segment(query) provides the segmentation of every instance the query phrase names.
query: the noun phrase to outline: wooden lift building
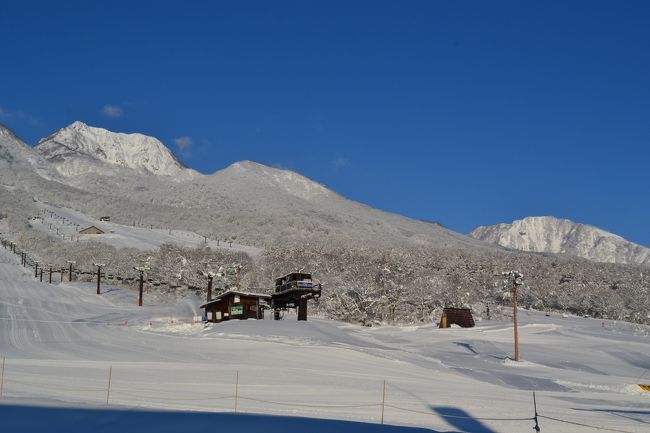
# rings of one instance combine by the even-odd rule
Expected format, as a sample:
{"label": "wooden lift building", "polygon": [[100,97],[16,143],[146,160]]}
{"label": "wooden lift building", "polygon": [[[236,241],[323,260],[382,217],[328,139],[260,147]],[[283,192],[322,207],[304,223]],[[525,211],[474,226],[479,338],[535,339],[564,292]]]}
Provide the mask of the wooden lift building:
{"label": "wooden lift building", "polygon": [[206,321],[217,323],[226,320],[264,319],[264,310],[268,307],[271,296],[265,294],[244,292],[240,291],[231,290],[221,294],[199,307],[205,310]]}

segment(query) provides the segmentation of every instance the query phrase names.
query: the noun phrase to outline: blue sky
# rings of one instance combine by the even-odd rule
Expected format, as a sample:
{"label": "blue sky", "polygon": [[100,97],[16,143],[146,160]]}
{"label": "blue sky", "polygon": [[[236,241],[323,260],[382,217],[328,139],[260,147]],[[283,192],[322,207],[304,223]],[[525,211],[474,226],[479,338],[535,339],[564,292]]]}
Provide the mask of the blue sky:
{"label": "blue sky", "polygon": [[352,199],[415,218],[436,221],[458,231],[533,215],[552,215],[598,226],[650,246],[650,176],[650,1],[323,1],[45,2],[3,0],[0,26],[0,120],[31,144],[75,120],[116,131],[145,133],[163,140],[185,164],[208,174],[243,158],[296,170]]}

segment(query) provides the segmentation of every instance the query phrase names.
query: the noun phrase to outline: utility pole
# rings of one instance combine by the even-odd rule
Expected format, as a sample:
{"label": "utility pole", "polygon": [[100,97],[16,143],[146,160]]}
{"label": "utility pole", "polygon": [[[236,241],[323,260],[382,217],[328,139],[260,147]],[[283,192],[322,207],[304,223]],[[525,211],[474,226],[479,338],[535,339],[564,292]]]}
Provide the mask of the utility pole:
{"label": "utility pole", "polygon": [[73,265],[76,264],[76,261],[70,261],[70,260],[68,261],[69,267],[69,274],[68,272],[69,282],[73,281],[72,280],[72,275]]}
{"label": "utility pole", "polygon": [[143,283],[144,277],[143,279],[144,272],[150,269],[149,267],[141,266],[137,267],[132,268],[140,273],[139,274],[139,291],[138,302],[138,306],[142,306],[143,292]]}
{"label": "utility pole", "polygon": [[505,281],[512,283],[513,314],[514,330],[514,337],[515,361],[519,361],[520,359],[519,349],[518,332],[517,305],[517,292],[518,286],[522,285],[523,274],[517,271],[511,271],[507,272],[503,272],[502,274],[507,280]]}
{"label": "utility pole", "polygon": [[105,266],[105,264],[101,263],[93,263],[93,265],[97,267],[97,289],[96,294],[99,295],[101,294],[100,288],[101,276],[101,268]]}

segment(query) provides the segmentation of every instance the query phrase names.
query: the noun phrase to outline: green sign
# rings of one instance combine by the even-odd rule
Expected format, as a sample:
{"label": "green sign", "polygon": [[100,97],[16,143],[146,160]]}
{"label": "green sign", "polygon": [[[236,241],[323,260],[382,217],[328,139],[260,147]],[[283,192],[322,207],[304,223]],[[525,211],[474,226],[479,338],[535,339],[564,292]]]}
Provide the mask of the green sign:
{"label": "green sign", "polygon": [[243,305],[239,304],[236,304],[231,306],[230,311],[231,315],[242,315],[243,313]]}

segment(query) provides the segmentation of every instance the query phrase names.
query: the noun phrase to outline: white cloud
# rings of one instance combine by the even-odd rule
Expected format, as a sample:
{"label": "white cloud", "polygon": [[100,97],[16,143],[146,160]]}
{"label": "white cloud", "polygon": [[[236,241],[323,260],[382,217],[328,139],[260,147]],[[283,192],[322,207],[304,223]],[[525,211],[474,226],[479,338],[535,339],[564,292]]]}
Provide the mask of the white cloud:
{"label": "white cloud", "polygon": [[122,116],[123,114],[123,110],[120,106],[108,104],[106,104],[102,109],[102,113],[106,116],[112,118],[117,118]]}
{"label": "white cloud", "polygon": [[174,142],[181,152],[185,151],[185,150],[193,144],[193,141],[191,137],[187,136],[180,136],[182,137],[174,138]]}
{"label": "white cloud", "polygon": [[330,162],[331,167],[336,170],[345,168],[345,167],[349,166],[350,163],[348,159],[343,157],[340,157],[335,159]]}
{"label": "white cloud", "polygon": [[0,121],[10,122],[8,121],[24,122],[32,126],[40,126],[41,123],[39,119],[31,115],[20,110],[11,110],[4,107],[0,106]]}

